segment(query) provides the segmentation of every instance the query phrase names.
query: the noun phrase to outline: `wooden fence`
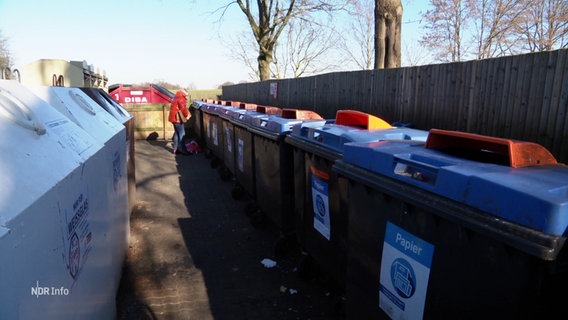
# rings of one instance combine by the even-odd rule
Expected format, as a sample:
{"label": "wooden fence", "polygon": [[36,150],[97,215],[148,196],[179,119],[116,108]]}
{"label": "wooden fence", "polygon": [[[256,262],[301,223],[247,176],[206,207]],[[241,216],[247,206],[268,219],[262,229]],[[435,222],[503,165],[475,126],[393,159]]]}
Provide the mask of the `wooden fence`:
{"label": "wooden fence", "polygon": [[308,109],[316,111],[325,118],[334,118],[336,110],[343,109],[360,110],[380,117],[390,122],[399,121],[412,123],[415,128],[424,129],[436,128],[462,131],[539,143],[551,151],[560,162],[568,163],[568,49],[555,51],[475,61],[380,70],[372,70],[332,73],[303,78],[275,80],[227,86],[223,87],[222,99],[239,101],[290,108]]}
{"label": "wooden fence", "polygon": [[169,110],[170,106],[167,104],[124,104],[125,109],[135,118],[134,137],[136,139],[152,139],[150,140],[159,139],[170,139],[173,135],[173,127],[168,120]]}

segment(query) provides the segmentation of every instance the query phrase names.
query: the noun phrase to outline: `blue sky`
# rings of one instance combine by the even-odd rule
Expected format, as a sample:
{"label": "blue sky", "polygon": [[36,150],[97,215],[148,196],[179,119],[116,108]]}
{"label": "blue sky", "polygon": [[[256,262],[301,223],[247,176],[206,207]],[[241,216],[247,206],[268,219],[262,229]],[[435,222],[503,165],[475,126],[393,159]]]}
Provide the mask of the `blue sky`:
{"label": "blue sky", "polygon": [[[235,4],[228,9],[222,22],[218,21],[220,15],[213,12],[231,0],[202,1],[198,0],[99,0],[95,1],[63,0],[40,1],[34,0],[0,0],[0,31],[7,40],[16,68],[39,59],[83,60],[106,72],[110,83],[133,83],[165,81],[183,86],[192,85],[199,89],[213,88],[226,81],[250,81],[248,70],[238,61],[231,57],[232,48],[228,47],[226,41],[231,34],[248,27],[242,13]],[[403,42],[413,46],[419,36],[419,22],[408,22],[419,20],[419,11],[425,11],[426,0],[403,0],[404,9]]]}

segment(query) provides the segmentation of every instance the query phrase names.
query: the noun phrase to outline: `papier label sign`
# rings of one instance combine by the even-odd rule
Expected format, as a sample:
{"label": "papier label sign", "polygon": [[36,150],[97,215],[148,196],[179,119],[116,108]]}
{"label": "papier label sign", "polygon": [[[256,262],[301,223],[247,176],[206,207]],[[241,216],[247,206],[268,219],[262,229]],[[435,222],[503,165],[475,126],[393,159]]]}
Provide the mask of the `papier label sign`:
{"label": "papier label sign", "polygon": [[387,221],[380,271],[379,307],[392,319],[422,319],[423,315],[430,271],[434,250],[434,246],[399,227]]}

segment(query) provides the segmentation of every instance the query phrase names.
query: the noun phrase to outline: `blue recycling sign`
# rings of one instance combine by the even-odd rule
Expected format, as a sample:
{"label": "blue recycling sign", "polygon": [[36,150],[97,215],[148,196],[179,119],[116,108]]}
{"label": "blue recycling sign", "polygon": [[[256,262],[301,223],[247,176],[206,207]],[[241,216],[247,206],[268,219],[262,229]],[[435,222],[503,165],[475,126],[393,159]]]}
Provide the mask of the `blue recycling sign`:
{"label": "blue recycling sign", "polygon": [[379,307],[392,319],[422,319],[425,303],[430,271],[434,250],[433,245],[397,226],[387,221],[380,271]]}
{"label": "blue recycling sign", "polygon": [[324,237],[329,241],[331,236],[330,232],[331,228],[329,205],[329,198],[328,183],[324,177],[320,177],[315,174],[312,174],[312,200],[314,221],[313,227]]}

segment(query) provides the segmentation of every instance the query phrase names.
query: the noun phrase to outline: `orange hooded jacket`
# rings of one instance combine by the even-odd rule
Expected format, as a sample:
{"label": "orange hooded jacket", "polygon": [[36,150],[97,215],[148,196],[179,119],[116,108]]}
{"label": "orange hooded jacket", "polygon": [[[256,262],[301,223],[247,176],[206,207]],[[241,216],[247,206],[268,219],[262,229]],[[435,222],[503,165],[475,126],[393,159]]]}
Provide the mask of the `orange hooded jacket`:
{"label": "orange hooded jacket", "polygon": [[183,114],[187,117],[189,117],[189,112],[186,105],[187,103],[187,98],[183,91],[177,91],[174,97],[170,106],[170,110],[169,114],[168,121],[172,123],[180,123],[179,119],[177,118],[177,114],[178,110],[181,110]]}

